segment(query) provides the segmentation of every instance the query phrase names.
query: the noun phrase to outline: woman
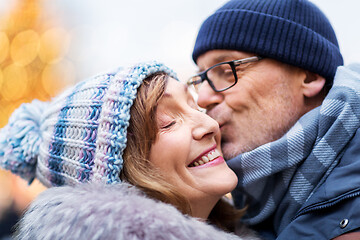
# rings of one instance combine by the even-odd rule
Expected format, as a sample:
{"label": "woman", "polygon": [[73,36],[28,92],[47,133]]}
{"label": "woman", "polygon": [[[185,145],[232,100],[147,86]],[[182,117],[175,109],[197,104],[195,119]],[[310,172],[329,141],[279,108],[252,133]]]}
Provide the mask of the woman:
{"label": "woman", "polygon": [[[171,70],[156,62],[150,62],[98,76],[82,82],[65,92],[50,103],[35,102],[23,105],[11,117],[8,125],[0,132],[1,146],[0,150],[1,166],[31,181],[36,177],[46,186],[78,186],[49,189],[33,203],[20,225],[19,238],[52,239],[56,238],[93,239],[113,238],[158,239],[159,235],[166,239],[182,239],[200,234],[204,239],[221,236],[225,238],[236,237],[217,230],[200,222],[207,220],[218,227],[228,230],[234,230],[235,221],[241,214],[223,200],[222,196],[235,188],[237,181],[235,174],[229,169],[221,155],[219,129],[216,122],[198,109],[186,86],[175,80],[175,76]],[[136,204],[141,194],[129,185],[139,188],[152,200],[141,197],[141,203]],[[162,203],[160,211],[156,200],[169,203],[184,214],[182,215],[168,205]],[[155,214],[150,216],[146,214],[146,221],[142,222],[142,215],[149,211]],[[169,225],[168,216],[173,216],[176,221]],[[185,232],[181,234],[177,231],[179,224]],[[185,215],[189,215],[201,220],[188,219]]]}

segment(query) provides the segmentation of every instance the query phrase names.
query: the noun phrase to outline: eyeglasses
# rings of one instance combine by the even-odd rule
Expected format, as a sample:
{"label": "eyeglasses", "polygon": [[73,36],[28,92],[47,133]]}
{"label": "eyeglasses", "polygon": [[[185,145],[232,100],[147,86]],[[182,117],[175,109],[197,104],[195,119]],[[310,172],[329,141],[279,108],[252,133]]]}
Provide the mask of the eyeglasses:
{"label": "eyeglasses", "polygon": [[[249,63],[256,62],[264,58],[256,55],[252,57],[219,63],[196,75],[192,77],[187,81],[187,85],[191,85],[195,87],[196,92],[198,92],[202,83],[206,80],[215,92],[221,92],[226,90],[234,86],[238,81],[238,72],[240,72],[247,68]],[[241,65],[241,68],[237,67]]]}

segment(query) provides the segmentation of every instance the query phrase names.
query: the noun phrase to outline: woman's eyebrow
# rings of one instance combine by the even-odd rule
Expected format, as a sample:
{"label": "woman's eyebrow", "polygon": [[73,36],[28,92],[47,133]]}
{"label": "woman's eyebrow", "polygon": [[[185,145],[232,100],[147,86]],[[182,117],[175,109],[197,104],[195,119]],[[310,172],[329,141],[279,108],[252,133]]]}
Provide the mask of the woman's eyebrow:
{"label": "woman's eyebrow", "polygon": [[164,92],[163,97],[166,98],[172,97],[172,94],[168,93],[169,92]]}
{"label": "woman's eyebrow", "polygon": [[[188,90],[189,86],[185,84],[183,84],[183,85],[183,92],[186,94],[190,92]],[[168,97],[166,98],[170,97],[174,97],[173,96],[172,94],[165,91],[163,95],[163,97]]]}

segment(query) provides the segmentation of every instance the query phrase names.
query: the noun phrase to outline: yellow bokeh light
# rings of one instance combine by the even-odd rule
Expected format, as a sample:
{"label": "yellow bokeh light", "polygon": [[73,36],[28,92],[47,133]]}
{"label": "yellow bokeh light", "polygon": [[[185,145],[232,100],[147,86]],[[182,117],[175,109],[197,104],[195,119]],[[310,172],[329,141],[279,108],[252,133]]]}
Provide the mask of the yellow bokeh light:
{"label": "yellow bokeh light", "polygon": [[4,32],[0,32],[0,63],[1,63],[7,58],[9,50],[9,40],[7,34]]}
{"label": "yellow bokeh light", "polygon": [[70,61],[64,59],[56,64],[48,64],[44,69],[42,75],[42,84],[45,91],[52,97],[56,96],[58,93],[62,91],[65,87],[70,85],[74,83],[75,79],[75,69],[73,65]]}
{"label": "yellow bokeh light", "polygon": [[70,41],[70,37],[68,33],[62,28],[52,28],[43,33],[41,37],[40,44],[39,58],[45,63],[55,63],[61,60],[63,57],[67,52],[69,45]]}
{"label": "yellow bokeh light", "polygon": [[0,126],[1,128],[5,126],[7,124],[9,116],[7,109],[7,107],[3,104],[1,104],[0,109],[0,117],[1,115],[0,122]]}
{"label": "yellow bokeh light", "polygon": [[7,66],[3,71],[3,83],[1,87],[1,94],[3,98],[9,101],[14,101],[19,99],[23,97],[27,90],[28,84],[28,78],[26,70],[22,67],[14,64]]}
{"label": "yellow bokeh light", "polygon": [[30,63],[37,57],[40,45],[40,39],[38,33],[37,33],[33,30],[27,30],[19,33],[15,36],[11,43],[10,50],[11,57],[14,63],[19,64],[17,65],[23,66],[27,65]]}
{"label": "yellow bokeh light", "polygon": [[2,69],[0,67],[0,90],[3,84],[4,78]]}
{"label": "yellow bokeh light", "polygon": [[9,116],[6,106],[5,107],[3,103],[0,108],[0,112],[1,116],[0,121],[0,126],[1,128],[5,126],[7,124]]}

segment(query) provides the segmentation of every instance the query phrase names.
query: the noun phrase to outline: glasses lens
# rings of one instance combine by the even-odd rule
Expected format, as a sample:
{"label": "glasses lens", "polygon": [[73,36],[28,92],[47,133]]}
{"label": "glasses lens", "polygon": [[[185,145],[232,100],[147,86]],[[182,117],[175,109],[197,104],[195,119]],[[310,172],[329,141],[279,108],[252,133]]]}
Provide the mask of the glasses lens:
{"label": "glasses lens", "polygon": [[235,77],[233,71],[229,63],[225,63],[214,67],[210,69],[207,73],[208,79],[210,79],[216,89],[219,91],[226,89],[234,85],[236,81],[235,82]]}
{"label": "glasses lens", "polygon": [[203,81],[202,80],[200,76],[194,76],[190,78],[187,83],[189,86],[193,86],[196,92],[197,91],[198,91]]}

